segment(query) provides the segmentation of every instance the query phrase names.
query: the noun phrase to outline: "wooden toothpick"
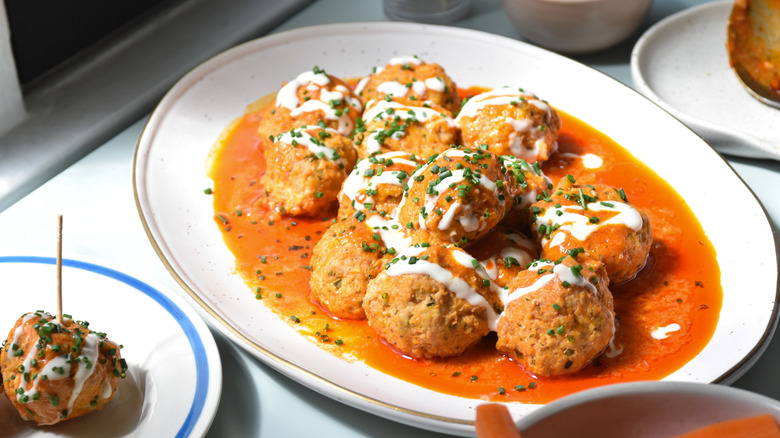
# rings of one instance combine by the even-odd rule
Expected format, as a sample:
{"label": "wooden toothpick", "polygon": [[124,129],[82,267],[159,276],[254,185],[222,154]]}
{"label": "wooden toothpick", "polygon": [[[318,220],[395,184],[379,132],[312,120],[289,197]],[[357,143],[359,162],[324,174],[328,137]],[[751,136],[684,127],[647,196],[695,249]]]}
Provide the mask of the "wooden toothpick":
{"label": "wooden toothpick", "polygon": [[62,309],[62,241],[63,219],[63,215],[58,215],[58,240],[56,264],[57,268],[57,313],[56,317],[59,324],[63,324]]}

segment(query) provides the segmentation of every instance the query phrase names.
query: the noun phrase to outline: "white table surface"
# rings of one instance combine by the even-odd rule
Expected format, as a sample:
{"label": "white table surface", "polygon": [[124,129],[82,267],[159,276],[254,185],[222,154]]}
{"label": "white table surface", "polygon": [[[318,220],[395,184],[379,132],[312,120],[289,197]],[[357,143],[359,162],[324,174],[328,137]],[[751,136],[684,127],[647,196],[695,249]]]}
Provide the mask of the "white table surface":
{"label": "white table surface", "polygon": [[[154,279],[177,291],[181,291],[153,250],[142,227],[134,201],[132,183],[132,163],[134,148],[145,122],[145,117],[129,126],[114,138],[4,211],[0,213],[0,252],[7,254],[43,254],[53,256],[56,250],[56,216],[63,213],[65,219],[64,256],[82,255],[102,259]],[[213,329],[220,351],[225,372],[221,405],[208,436],[280,437],[285,436],[352,437],[423,437],[444,436],[396,423],[352,408],[329,399],[279,374],[233,345]],[[275,31],[339,21],[372,21],[385,20],[379,0],[320,0],[279,26]],[[764,205],[776,228],[780,223],[780,162],[726,158]],[[780,341],[775,339],[756,365],[734,385],[780,399],[780,383],[775,364],[780,363]],[[475,0],[472,16],[454,25],[489,31],[511,37],[521,38],[502,12],[499,0]],[[631,86],[628,62],[637,34],[628,41],[602,54],[576,58]],[[691,0],[656,0],[650,15],[642,29],[670,14],[702,2]]]}

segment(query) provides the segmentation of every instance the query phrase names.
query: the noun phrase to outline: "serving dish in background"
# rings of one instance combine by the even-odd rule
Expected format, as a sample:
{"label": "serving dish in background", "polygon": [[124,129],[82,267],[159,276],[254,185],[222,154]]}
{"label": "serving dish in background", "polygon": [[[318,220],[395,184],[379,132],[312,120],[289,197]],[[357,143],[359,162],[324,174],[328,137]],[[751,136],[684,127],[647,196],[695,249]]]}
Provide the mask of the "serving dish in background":
{"label": "serving dish in background", "polygon": [[653,0],[502,0],[502,5],[508,17],[518,31],[531,41],[545,48],[567,54],[585,54],[604,50],[617,44],[626,39],[639,28],[650,9]]}
{"label": "serving dish in background", "polygon": [[761,103],[749,94],[730,67],[726,45],[728,18],[734,1],[724,0],[700,5],[684,10],[657,23],[643,34],[634,47],[631,59],[631,69],[634,86],[643,94],[682,121],[721,152],[739,156],[780,160],[780,110]]}
{"label": "serving dish in background", "polygon": [[[234,270],[234,258],[224,244],[213,218],[212,200],[202,192],[213,183],[205,173],[206,156],[223,129],[253,101],[278,89],[285,81],[316,65],[341,78],[358,76],[396,56],[416,54],[426,61],[440,63],[460,86],[521,85],[614,139],[673,186],[687,201],[717,251],[724,293],[723,312],[712,341],[697,357],[666,379],[694,382],[732,382],[757,360],[774,330],[777,317],[778,257],[772,227],[760,203],[722,158],[692,131],[633,90],[590,68],[534,46],[487,33],[447,27],[402,23],[344,23],[298,29],[268,36],[231,49],[197,67],[171,89],[152,114],[137,146],[134,165],[134,187],[139,214],[153,246],[170,272],[215,327],[240,346],[281,373],[333,399],[389,419],[424,428],[459,435],[473,435],[474,409],[480,400],[445,395],[399,380],[358,362],[347,362],[317,347],[260,303]],[[729,199],[729,210],[742,212],[739,227],[751,230],[750,234],[734,233],[734,220],[723,212],[722,200]],[[517,419],[536,409],[538,405],[510,404],[511,413]],[[718,185],[701,184],[701,173],[706,173]]]}

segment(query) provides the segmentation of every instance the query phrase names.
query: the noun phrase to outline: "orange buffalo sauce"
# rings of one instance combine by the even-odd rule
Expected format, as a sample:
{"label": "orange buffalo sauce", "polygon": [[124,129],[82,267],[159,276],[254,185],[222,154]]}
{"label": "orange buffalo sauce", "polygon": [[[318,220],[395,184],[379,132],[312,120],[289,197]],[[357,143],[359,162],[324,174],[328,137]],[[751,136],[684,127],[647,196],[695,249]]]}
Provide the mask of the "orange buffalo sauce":
{"label": "orange buffalo sauce", "polygon": [[[543,170],[554,182],[567,174],[573,175],[579,183],[601,183],[624,188],[630,202],[645,210],[650,217],[654,240],[647,264],[634,280],[610,287],[614,295],[617,331],[613,345],[593,363],[577,373],[561,377],[544,378],[534,376],[495,350],[495,334],[490,335],[476,348],[459,357],[436,360],[415,360],[402,355],[385,344],[364,321],[337,320],[309,299],[310,258],[313,247],[332,222],[336,209],[319,219],[273,218],[259,200],[266,194],[259,181],[264,172],[263,146],[267,139],[258,138],[256,133],[260,112],[250,111],[228,128],[213,153],[210,174],[214,182],[215,221],[222,231],[225,242],[236,258],[236,269],[250,287],[244,293],[254,293],[260,305],[266,305],[298,332],[323,348],[347,360],[360,360],[381,371],[438,392],[485,400],[545,403],[573,392],[610,383],[660,379],[677,370],[701,351],[714,333],[723,300],[719,270],[714,249],[684,200],[663,180],[607,137],[575,118],[563,113],[558,154],[544,164]],[[581,155],[592,154],[604,160],[602,166],[594,170],[584,167]],[[656,340],[651,334],[667,327],[668,337]]]}

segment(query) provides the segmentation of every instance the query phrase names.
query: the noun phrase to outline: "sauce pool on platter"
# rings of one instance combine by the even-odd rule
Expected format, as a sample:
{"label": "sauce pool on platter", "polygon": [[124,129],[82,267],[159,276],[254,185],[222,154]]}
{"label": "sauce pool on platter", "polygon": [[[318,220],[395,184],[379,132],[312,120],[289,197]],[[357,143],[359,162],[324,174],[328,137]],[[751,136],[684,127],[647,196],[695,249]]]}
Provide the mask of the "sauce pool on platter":
{"label": "sauce pool on platter", "polygon": [[715,252],[695,217],[675,190],[609,138],[524,89],[512,87],[459,89],[442,67],[411,57],[394,58],[359,81],[342,81],[317,67],[290,80],[274,97],[252,105],[225,130],[209,155],[208,170],[213,182],[214,219],[236,260],[236,268],[255,297],[303,336],[346,361],[361,361],[383,372],[438,392],[478,399],[544,403],[579,390],[614,382],[661,379],[683,366],[702,350],[715,331],[723,298]]}

